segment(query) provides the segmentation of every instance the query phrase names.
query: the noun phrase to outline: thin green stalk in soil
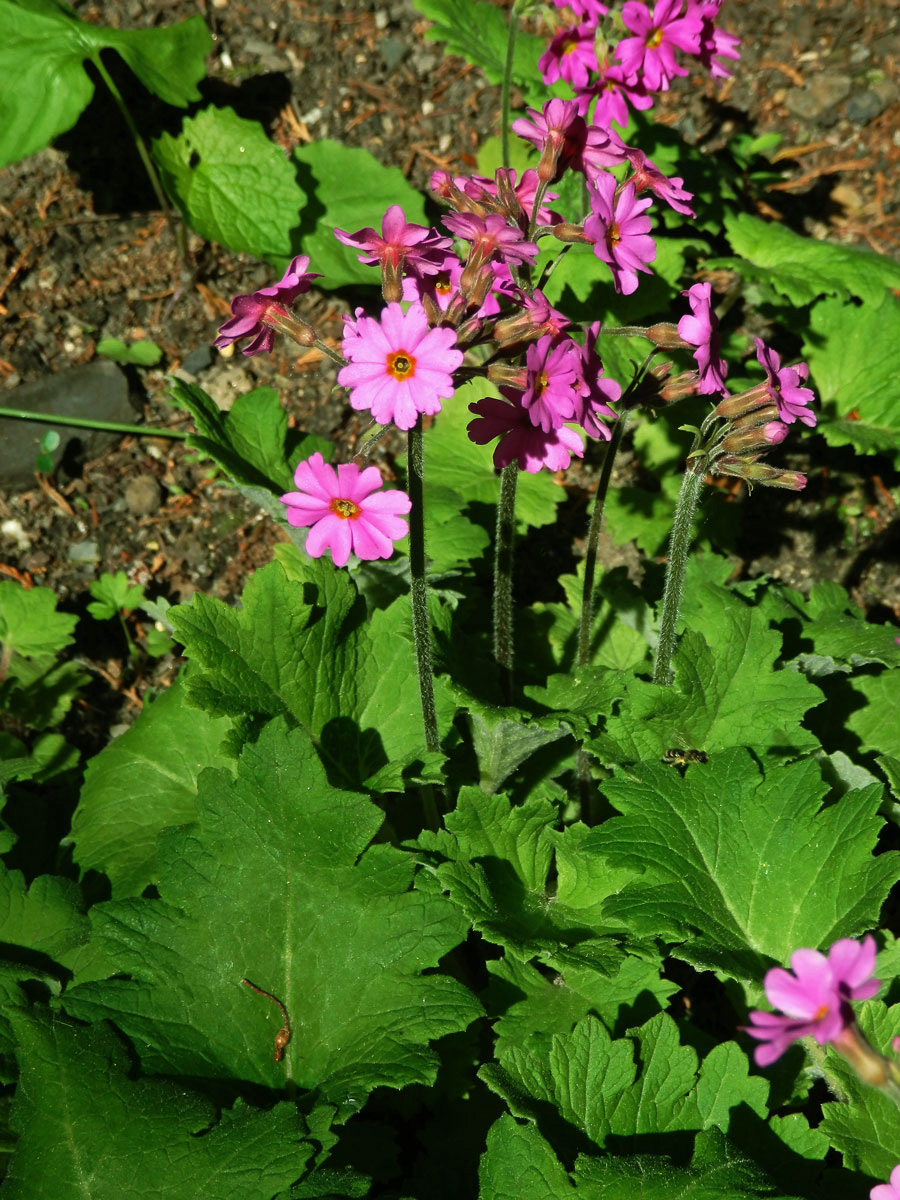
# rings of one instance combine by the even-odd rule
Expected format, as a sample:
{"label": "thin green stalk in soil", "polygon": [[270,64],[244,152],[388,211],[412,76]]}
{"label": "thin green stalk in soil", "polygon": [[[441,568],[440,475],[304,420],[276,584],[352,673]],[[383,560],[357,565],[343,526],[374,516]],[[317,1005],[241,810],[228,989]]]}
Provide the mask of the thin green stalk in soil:
{"label": "thin green stalk in soil", "polygon": [[517,35],[518,17],[515,4],[509,12],[508,22],[506,50],[501,91],[501,164],[507,168],[510,164],[510,126],[511,104],[511,79],[515,45]]}
{"label": "thin green stalk in soil", "polygon": [[176,221],[173,212],[150,154],[142,137],[121,94],[103,64],[100,52],[96,51],[89,57],[111,94],[128,128],[159,204],[171,231],[179,254],[186,268],[190,266],[186,234],[184,226],[180,221]]}
{"label": "thin green stalk in soil", "polygon": [[673,678],[671,663],[676,646],[676,628],[681,606],[688,554],[690,549],[694,518],[704,478],[706,457],[699,454],[696,458],[689,458],[676,505],[669,545],[659,638],[653,676],[653,683],[669,685]]}
{"label": "thin green stalk in soil", "polygon": [[511,702],[514,653],[514,627],[512,590],[513,556],[515,536],[515,511],[518,471],[518,463],[514,461],[502,469],[495,538],[494,580],[493,645],[494,657],[501,669],[501,687],[505,702]]}
{"label": "thin green stalk in soil", "polygon": [[[431,637],[427,593],[425,546],[422,425],[421,415],[408,435],[408,492],[411,502],[409,524],[412,624],[426,747],[431,752],[437,752],[440,748],[434,694]],[[428,786],[422,789],[426,822],[431,829],[440,827],[436,798],[432,788]]]}
{"label": "thin green stalk in soil", "polygon": [[183,440],[189,436],[188,432],[159,427],[140,426],[124,423],[103,421],[98,419],[60,416],[49,413],[45,414],[10,408],[0,407],[0,417],[47,424],[144,436],[160,437]]}

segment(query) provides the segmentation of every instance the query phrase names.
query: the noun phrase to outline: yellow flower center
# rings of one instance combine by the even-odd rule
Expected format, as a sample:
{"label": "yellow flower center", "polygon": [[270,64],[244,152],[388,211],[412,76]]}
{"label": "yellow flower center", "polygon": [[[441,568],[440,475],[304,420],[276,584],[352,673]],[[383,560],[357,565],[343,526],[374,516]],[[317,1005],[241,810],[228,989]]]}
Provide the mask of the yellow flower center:
{"label": "yellow flower center", "polygon": [[606,237],[607,243],[610,250],[613,250],[621,240],[621,231],[618,222],[614,222],[609,226]]}
{"label": "yellow flower center", "polygon": [[388,374],[396,380],[401,381],[413,377],[415,373],[416,360],[412,355],[402,350],[388,354],[386,362]]}
{"label": "yellow flower center", "polygon": [[657,49],[663,40],[663,30],[660,28],[655,28],[650,34],[645,41],[645,45],[650,49]]}
{"label": "yellow flower center", "polygon": [[358,519],[361,513],[360,507],[351,500],[339,498],[334,498],[330,504],[330,511],[343,520],[349,519],[354,520]]}

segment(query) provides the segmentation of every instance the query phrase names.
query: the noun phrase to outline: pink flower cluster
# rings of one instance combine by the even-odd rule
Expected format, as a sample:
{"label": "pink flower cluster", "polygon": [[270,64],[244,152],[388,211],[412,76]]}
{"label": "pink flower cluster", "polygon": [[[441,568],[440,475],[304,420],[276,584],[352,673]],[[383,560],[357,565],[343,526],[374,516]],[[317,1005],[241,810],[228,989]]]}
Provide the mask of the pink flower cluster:
{"label": "pink flower cluster", "polygon": [[628,123],[628,106],[642,111],[653,106],[652,93],[667,90],[675,77],[688,75],[688,69],[676,58],[676,52],[693,58],[715,78],[727,78],[730,74],[722,59],[738,60],[738,38],[716,27],[723,0],[658,0],[652,10],[639,0],[626,0],[621,9],[621,21],[628,35],[618,41],[611,61],[597,58],[596,45],[609,45],[609,35],[615,36],[611,25],[604,24],[602,36],[598,36],[598,28],[609,11],[608,6],[594,2],[557,5],[572,9],[579,24],[558,30],[538,62],[542,77],[547,85],[562,79],[572,87],[584,116],[592,109],[595,124],[608,129],[613,120],[623,127]]}

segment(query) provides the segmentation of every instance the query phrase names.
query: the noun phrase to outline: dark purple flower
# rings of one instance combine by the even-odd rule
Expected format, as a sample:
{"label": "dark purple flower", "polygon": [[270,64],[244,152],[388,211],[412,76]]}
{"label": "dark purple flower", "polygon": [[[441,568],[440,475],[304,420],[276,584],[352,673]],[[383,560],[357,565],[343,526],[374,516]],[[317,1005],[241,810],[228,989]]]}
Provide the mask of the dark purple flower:
{"label": "dark purple flower", "polygon": [[477,419],[470,422],[467,428],[469,439],[479,445],[485,445],[495,438],[501,438],[492,455],[495,468],[501,469],[514,461],[527,473],[536,473],[544,467],[552,471],[567,469],[573,455],[579,457],[583,455],[582,441],[578,434],[565,426],[549,431],[535,427],[522,403],[522,393],[510,388],[500,388],[507,401],[488,396],[468,406]]}
{"label": "dark purple flower", "polygon": [[697,362],[700,378],[698,390],[701,394],[727,394],[725,379],[728,371],[727,364],[720,356],[720,339],[718,333],[718,320],[711,306],[712,288],[710,282],[696,284],[681,294],[688,298],[692,313],[682,317],[678,324],[678,334],[686,342],[696,347],[693,356]]}
{"label": "dark purple flower", "polygon": [[699,55],[703,22],[694,11],[681,18],[682,0],[658,0],[652,12],[639,0],[626,0],[622,10],[622,18],[625,26],[636,36],[619,41],[615,54],[627,74],[634,76],[642,75],[642,82],[649,91],[666,90],[675,75],[688,75],[687,69],[677,64],[673,53],[676,48],[693,55]]}
{"label": "dark purple flower", "polygon": [[275,285],[261,289],[251,294],[238,295],[231,302],[233,317],[220,326],[213,345],[220,349],[245,338],[253,339],[241,352],[246,356],[271,352],[274,345],[274,329],[265,322],[267,314],[285,314],[285,306],[291,305],[299,295],[308,291],[312,280],[321,276],[317,273],[308,273],[309,257],[304,255],[292,259],[283,278]]}
{"label": "dark purple flower", "polygon": [[584,232],[591,238],[595,255],[609,265],[617,293],[631,295],[638,286],[637,270],[650,273],[645,265],[656,257],[656,244],[649,235],[651,224],[649,217],[641,215],[652,203],[650,198],[636,199],[633,185],[627,184],[616,196],[616,179],[608,173],[601,173],[587,185],[593,213],[584,221]]}
{"label": "dark purple flower", "polygon": [[615,380],[605,377],[601,357],[595,348],[602,324],[597,320],[586,328],[584,345],[580,349],[580,371],[576,386],[576,395],[574,419],[583,427],[588,435],[601,440],[610,441],[611,435],[609,428],[601,418],[616,419],[617,415],[608,403],[620,400],[622,388]]}
{"label": "dark purple flower", "polygon": [[810,428],[817,424],[816,414],[809,408],[815,397],[811,389],[799,386],[801,380],[808,378],[808,365],[802,362],[793,367],[781,367],[779,354],[767,347],[760,338],[754,338],[757,360],[767,373],[767,387],[770,398],[777,406],[779,419],[789,425],[799,420]]}

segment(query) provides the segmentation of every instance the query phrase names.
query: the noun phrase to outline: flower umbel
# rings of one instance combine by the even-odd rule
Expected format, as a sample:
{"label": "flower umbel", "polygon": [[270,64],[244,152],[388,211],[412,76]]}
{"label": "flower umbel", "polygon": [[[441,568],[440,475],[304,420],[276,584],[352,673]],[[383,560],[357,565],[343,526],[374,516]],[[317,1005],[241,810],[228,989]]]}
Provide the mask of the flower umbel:
{"label": "flower umbel", "polygon": [[880,981],[871,977],[876,955],[876,943],[868,934],[861,943],[848,939],[841,939],[833,944],[826,956],[816,950],[801,948],[791,955],[791,971],[777,967],[767,972],[764,981],[765,992],[770,1003],[787,1015],[758,1011],[749,1013],[751,1024],[744,1029],[752,1037],[762,1043],[753,1053],[758,1066],[766,1066],[777,1060],[796,1039],[811,1036],[821,1045],[835,1041],[853,1025],[853,1014],[848,1001],[872,998],[880,988]]}
{"label": "flower umbel", "polygon": [[363,314],[346,321],[342,350],[349,363],[338,372],[338,383],[350,389],[350,405],[357,410],[370,410],[378,424],[394,423],[402,430],[412,429],[421,414],[434,414],[441,410],[441,401],[454,395],[452,372],[462,364],[464,354],[455,347],[455,334],[452,329],[430,328],[422,303],[413,303],[405,314],[398,303],[389,303],[382,312],[380,322]]}
{"label": "flower umbel", "polygon": [[379,471],[374,465],[361,470],[355,463],[340,464],[336,469],[324,461],[320,452],[298,465],[294,477],[298,490],[284,494],[280,499],[287,507],[287,522],[296,527],[311,526],[304,546],[311,557],[319,557],[330,548],[335,566],[343,567],[352,553],[362,560],[388,559],[393,551],[393,543],[408,534],[408,524],[402,517],[410,511],[411,503],[406,493],[398,490],[379,492],[383,482]]}

